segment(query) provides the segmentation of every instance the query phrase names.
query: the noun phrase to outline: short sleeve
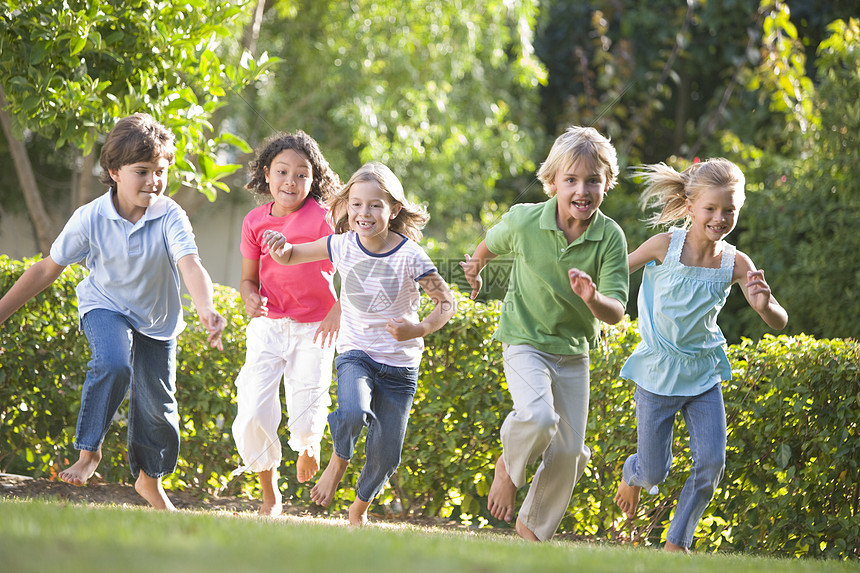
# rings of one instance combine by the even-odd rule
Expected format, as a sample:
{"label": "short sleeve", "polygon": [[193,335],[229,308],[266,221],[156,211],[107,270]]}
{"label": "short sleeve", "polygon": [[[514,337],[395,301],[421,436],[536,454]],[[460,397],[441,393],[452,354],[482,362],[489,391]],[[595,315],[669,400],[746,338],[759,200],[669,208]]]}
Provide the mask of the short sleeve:
{"label": "short sleeve", "polygon": [[193,230],[189,218],[182,208],[175,204],[173,204],[164,217],[165,235],[167,239],[168,248],[173,262],[176,263],[185,256],[190,255],[197,255],[198,251]]}
{"label": "short sleeve", "polygon": [[67,222],[60,234],[50,248],[50,255],[52,260],[59,265],[65,266],[85,260],[91,251],[90,240],[86,230],[84,211],[89,206],[83,206],[76,210]]}
{"label": "short sleeve", "polygon": [[423,249],[418,244],[414,244],[415,250],[414,254],[412,258],[413,262],[413,277],[416,282],[431,274],[438,272],[437,268],[433,262]]}
{"label": "short sleeve", "polygon": [[253,227],[253,220],[256,212],[252,211],[245,217],[243,221],[240,242],[240,253],[245,259],[254,260],[259,260],[262,256],[262,248],[256,237]]}
{"label": "short sleeve", "polygon": [[621,229],[614,222],[606,227],[607,235],[605,241],[606,247],[601,258],[599,276],[597,282],[599,293],[619,301],[626,306],[628,300],[629,284],[629,270],[626,238]]}
{"label": "short sleeve", "polygon": [[514,251],[513,244],[513,239],[515,227],[516,213],[516,205],[502,216],[501,220],[487,232],[484,240],[487,247],[494,255],[506,255],[510,254]]}

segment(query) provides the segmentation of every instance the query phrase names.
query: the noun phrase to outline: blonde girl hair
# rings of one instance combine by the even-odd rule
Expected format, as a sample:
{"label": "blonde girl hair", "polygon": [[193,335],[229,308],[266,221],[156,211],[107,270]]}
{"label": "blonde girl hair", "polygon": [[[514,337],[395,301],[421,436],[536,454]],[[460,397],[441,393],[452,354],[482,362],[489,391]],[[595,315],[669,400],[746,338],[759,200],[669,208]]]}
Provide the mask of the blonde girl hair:
{"label": "blonde girl hair", "polygon": [[421,230],[429,220],[429,216],[424,208],[409,201],[406,197],[401,182],[389,168],[380,162],[368,162],[353,174],[341,190],[331,195],[329,204],[335,223],[335,233],[343,233],[349,230],[348,211],[348,199],[351,188],[357,183],[370,182],[376,183],[387,195],[389,204],[392,209],[399,205],[400,209],[396,217],[389,222],[389,229],[405,236],[415,241],[419,241],[422,236]]}
{"label": "blonde girl hair", "polygon": [[680,173],[664,163],[645,165],[635,171],[633,175],[644,178],[646,186],[640,197],[639,202],[643,212],[656,207],[659,211],[645,220],[650,227],[673,224],[683,220],[685,228],[689,226],[690,220],[686,207],[686,200],[695,201],[703,192],[714,189],[731,189],[735,194],[738,209],[742,206],[745,200],[745,177],[739,167],[729,160],[722,158],[712,158],[703,162],[695,163]]}
{"label": "blonde girl hair", "polygon": [[554,197],[556,193],[551,186],[559,170],[567,168],[581,161],[586,161],[585,167],[596,173],[601,171],[605,174],[607,182],[607,190],[615,187],[619,170],[616,150],[608,138],[602,135],[595,129],[590,127],[570,126],[565,132],[556,139],[546,159],[541,165],[537,172],[537,178],[542,182],[545,193],[550,197]]}

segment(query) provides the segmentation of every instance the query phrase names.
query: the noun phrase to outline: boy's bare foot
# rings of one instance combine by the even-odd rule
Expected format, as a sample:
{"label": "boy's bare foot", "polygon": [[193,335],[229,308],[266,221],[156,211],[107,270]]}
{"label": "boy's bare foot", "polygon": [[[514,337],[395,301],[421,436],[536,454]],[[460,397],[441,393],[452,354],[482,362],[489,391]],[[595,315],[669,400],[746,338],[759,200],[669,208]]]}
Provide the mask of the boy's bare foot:
{"label": "boy's bare foot", "polygon": [[259,472],[259,481],[262,492],[262,504],[259,510],[259,515],[270,517],[276,517],[282,513],[282,496],[279,490],[278,483],[278,472],[273,469]]}
{"label": "boy's bare foot", "polygon": [[161,510],[176,511],[175,507],[167,496],[162,486],[161,479],[148,476],[145,472],[141,470],[134,486],[137,493],[142,497],[155,509]]}
{"label": "boy's bare foot", "polygon": [[102,455],[101,450],[94,451],[81,450],[78,461],[58,474],[59,479],[64,482],[77,486],[82,486],[86,484],[88,480],[95,472],[100,462]]}
{"label": "boy's bare foot", "polygon": [[358,498],[356,498],[349,508],[349,521],[351,526],[365,526],[368,522],[368,518],[367,513],[370,503],[363,501]]}
{"label": "boy's bare foot", "polygon": [[664,546],[664,551],[669,552],[680,552],[686,554],[690,554],[689,549],[675,544],[667,541]]}
{"label": "boy's bare foot", "polygon": [[493,517],[509,522],[513,520],[517,488],[511,479],[508,473],[502,456],[500,455],[495,465],[494,479],[489,492],[488,499],[488,509]]}
{"label": "boy's bare foot", "polygon": [[318,455],[315,450],[307,450],[299,456],[296,466],[298,482],[303,483],[308,481],[313,478],[315,474],[319,471],[320,465]]}
{"label": "boy's bare foot", "polygon": [[635,517],[636,511],[640,498],[642,488],[638,486],[630,486],[622,478],[619,484],[614,500],[624,513],[629,520]]}
{"label": "boy's bare foot", "polygon": [[349,463],[349,460],[344,460],[333,453],[332,454],[330,461],[318,481],[311,490],[311,500],[321,506],[326,506],[330,504],[333,499],[342,478]]}
{"label": "boy's bare foot", "polygon": [[516,531],[519,536],[523,539],[528,541],[539,542],[540,540],[519,518],[516,521]]}

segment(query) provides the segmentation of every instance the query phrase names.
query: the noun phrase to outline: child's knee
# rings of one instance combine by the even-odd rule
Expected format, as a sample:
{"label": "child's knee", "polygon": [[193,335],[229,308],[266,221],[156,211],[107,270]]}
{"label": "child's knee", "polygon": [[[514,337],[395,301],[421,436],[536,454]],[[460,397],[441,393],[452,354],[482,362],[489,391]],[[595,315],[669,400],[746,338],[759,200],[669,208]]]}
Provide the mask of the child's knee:
{"label": "child's knee", "polygon": [[348,407],[338,407],[336,416],[337,416],[338,425],[341,427],[347,427],[359,431],[369,423],[369,414],[360,408]]}

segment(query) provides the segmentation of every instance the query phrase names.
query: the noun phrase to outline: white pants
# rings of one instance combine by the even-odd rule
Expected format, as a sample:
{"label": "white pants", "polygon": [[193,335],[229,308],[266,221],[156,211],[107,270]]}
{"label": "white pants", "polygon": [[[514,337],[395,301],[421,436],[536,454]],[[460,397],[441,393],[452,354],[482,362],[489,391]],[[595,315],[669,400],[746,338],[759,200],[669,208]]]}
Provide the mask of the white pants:
{"label": "white pants", "polygon": [[500,431],[505,466],[514,484],[519,488],[526,484],[526,468],[539,457],[543,457],[532,481],[518,517],[540,540],[548,540],[554,535],[568,507],[575,486],[590,458],[590,450],[584,445],[589,398],[589,359],[587,353],[578,355],[559,355],[544,353],[528,345],[504,345],[504,366],[507,384],[513,400],[513,410],[506,418]]}
{"label": "white pants", "polygon": [[313,337],[320,323],[300,323],[288,318],[272,319],[263,316],[251,319],[246,329],[247,350],[245,362],[236,380],[238,411],[232,426],[233,435],[244,466],[235,472],[248,471],[258,472],[278,468],[282,459],[281,444],[278,434],[282,413],[280,398],[280,382],[283,377],[290,437],[288,443],[295,452],[318,452],[327,421],[328,408],[332,402],[329,393],[332,376],[333,347],[321,348],[319,340],[314,344]]}

